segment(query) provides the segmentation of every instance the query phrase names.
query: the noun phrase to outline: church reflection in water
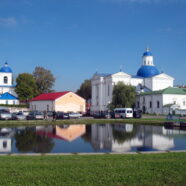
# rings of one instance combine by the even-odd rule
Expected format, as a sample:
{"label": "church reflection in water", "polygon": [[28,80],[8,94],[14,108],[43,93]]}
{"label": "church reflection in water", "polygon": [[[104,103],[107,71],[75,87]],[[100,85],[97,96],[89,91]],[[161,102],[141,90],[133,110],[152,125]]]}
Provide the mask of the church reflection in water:
{"label": "church reflection in water", "polygon": [[164,150],[168,150],[175,147],[174,139],[174,135],[182,134],[186,134],[186,131],[175,130],[171,129],[165,129],[164,127],[160,126],[137,125],[127,124],[117,124],[115,125],[92,125],[91,128],[91,142],[95,150],[98,151],[102,149],[106,149],[112,152],[120,152],[137,151],[141,151]]}
{"label": "church reflection in water", "polygon": [[167,129],[162,126],[139,125],[125,124],[108,124],[102,125],[95,124],[91,125],[71,125],[49,126],[24,127],[10,128],[0,128],[0,153],[29,153],[27,152],[36,153],[50,153],[63,152],[64,146],[68,146],[68,152],[75,152],[72,150],[76,149],[77,152],[120,152],[141,151],[176,150],[186,150],[186,146],[184,141],[186,140],[186,130],[174,129]]}

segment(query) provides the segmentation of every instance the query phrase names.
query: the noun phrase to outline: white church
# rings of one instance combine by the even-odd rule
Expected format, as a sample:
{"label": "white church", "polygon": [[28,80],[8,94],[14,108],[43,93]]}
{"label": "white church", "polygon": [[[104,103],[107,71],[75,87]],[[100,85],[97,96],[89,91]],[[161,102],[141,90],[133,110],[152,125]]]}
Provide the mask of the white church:
{"label": "white church", "polygon": [[0,104],[13,105],[18,105],[19,103],[19,101],[15,92],[15,85],[13,83],[13,72],[11,68],[9,67],[7,62],[6,61],[4,65],[1,69],[0,67]]}
{"label": "white church", "polygon": [[136,99],[136,108],[141,109],[144,113],[167,114],[169,113],[171,108],[179,110],[186,110],[186,89],[182,88],[178,88],[174,87],[174,78],[169,75],[160,72],[155,66],[153,60],[153,56],[149,48],[147,48],[142,57],[142,64],[138,71],[136,75],[130,75],[126,73],[121,71],[117,73],[113,74],[103,74],[95,73],[92,78],[91,81],[92,90],[91,109],[92,112],[106,111],[108,110],[108,106],[112,101],[112,94],[114,86],[119,82],[122,82],[127,85],[131,85],[136,87],[137,96]]}

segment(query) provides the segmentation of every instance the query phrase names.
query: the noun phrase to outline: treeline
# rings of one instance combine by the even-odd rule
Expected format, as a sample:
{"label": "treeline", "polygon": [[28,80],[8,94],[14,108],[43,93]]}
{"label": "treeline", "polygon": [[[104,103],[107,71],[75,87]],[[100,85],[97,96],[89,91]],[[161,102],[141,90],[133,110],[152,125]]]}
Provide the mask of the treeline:
{"label": "treeline", "polygon": [[20,101],[25,103],[27,104],[29,100],[38,95],[42,93],[47,93],[55,91],[52,89],[54,85],[55,81],[55,78],[51,71],[39,66],[37,66],[34,70],[32,74],[30,73],[20,73],[16,79],[16,84],[15,91],[17,94]]}

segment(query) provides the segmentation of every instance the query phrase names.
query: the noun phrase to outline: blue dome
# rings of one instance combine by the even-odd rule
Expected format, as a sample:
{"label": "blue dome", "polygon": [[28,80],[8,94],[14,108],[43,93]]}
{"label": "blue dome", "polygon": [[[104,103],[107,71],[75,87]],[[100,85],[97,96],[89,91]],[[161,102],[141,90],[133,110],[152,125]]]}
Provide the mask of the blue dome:
{"label": "blue dome", "polygon": [[0,69],[0,72],[11,73],[12,73],[12,69],[9,67],[7,61],[4,66]]}
{"label": "blue dome", "polygon": [[147,51],[143,53],[143,56],[152,56],[152,53],[149,51]]}
{"label": "blue dome", "polygon": [[142,67],[138,70],[137,75],[137,76],[144,77],[144,78],[151,77],[157,75],[161,74],[160,73],[158,69],[154,66],[140,66]]}

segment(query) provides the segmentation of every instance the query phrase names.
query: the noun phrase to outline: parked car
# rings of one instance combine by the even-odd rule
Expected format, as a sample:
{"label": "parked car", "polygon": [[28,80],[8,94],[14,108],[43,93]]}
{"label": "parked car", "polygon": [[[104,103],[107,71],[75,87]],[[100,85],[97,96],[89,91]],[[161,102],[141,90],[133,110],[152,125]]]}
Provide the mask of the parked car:
{"label": "parked car", "polygon": [[44,119],[53,119],[53,112],[51,111],[47,111],[47,116],[45,117],[48,117]]}
{"label": "parked car", "polygon": [[44,115],[43,112],[37,111],[33,111],[29,113],[27,117],[26,115],[26,119],[29,120],[43,120],[44,119]]}
{"label": "parked car", "polygon": [[10,120],[12,118],[12,114],[7,110],[5,109],[1,109],[0,112],[0,120]]}
{"label": "parked car", "polygon": [[69,119],[72,119],[75,118],[73,119],[78,118],[82,117],[82,114],[78,113],[71,112],[67,114],[69,114]]}
{"label": "parked car", "polygon": [[116,108],[114,109],[115,117],[116,118],[133,118],[133,109],[131,108]]}
{"label": "parked car", "polygon": [[93,114],[93,117],[96,118],[108,118],[106,119],[114,118],[114,112],[97,112]]}
{"label": "parked car", "polygon": [[133,117],[136,118],[141,118],[142,116],[142,111],[140,110],[134,110],[133,113]]}
{"label": "parked car", "polygon": [[19,113],[12,113],[12,118],[10,119],[15,120],[26,120],[26,116],[21,112],[17,112]]}
{"label": "parked car", "polygon": [[18,113],[24,114],[22,115],[28,116],[29,112],[30,111],[21,111]]}
{"label": "parked car", "polygon": [[57,112],[56,115],[56,119],[69,119],[69,113],[59,112]]}

